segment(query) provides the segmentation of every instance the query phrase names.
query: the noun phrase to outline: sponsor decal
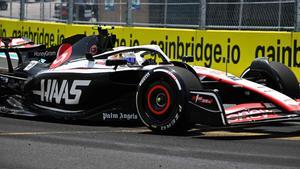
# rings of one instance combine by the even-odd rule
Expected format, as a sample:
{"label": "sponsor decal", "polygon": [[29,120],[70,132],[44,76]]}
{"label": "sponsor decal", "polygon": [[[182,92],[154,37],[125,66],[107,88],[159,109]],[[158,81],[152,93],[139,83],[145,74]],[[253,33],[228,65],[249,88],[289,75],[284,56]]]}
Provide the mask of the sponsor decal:
{"label": "sponsor decal", "polygon": [[203,104],[213,104],[214,103],[214,99],[206,98],[203,96],[195,95],[193,96],[192,97],[192,101],[196,102],[194,103]]}
{"label": "sponsor decal", "polygon": [[[300,32],[284,32],[244,31],[230,31],[218,30],[214,31],[177,29],[176,30],[165,28],[137,28],[133,29],[130,27],[115,27],[115,29],[110,31],[117,35],[116,46],[135,46],[143,44],[157,44],[171,60],[180,60],[184,56],[194,56],[194,60],[193,65],[209,67],[220,70],[226,70],[226,61],[229,72],[239,76],[249,65],[255,58],[264,57],[268,57],[273,61],[278,61],[290,67],[295,73],[299,81],[300,78],[299,70],[300,64]],[[20,20],[0,18],[0,37],[27,37],[37,44],[44,44],[48,47],[60,44],[64,38],[76,34],[84,34],[88,35],[97,34],[96,30],[89,29],[85,26],[59,23],[43,22],[18,21]]]}
{"label": "sponsor decal", "polygon": [[155,69],[154,72],[162,72],[166,73],[175,81],[177,85],[179,90],[182,90],[181,86],[178,80],[174,74],[167,70],[163,69]]}
{"label": "sponsor decal", "polygon": [[150,75],[149,71],[145,76],[144,74],[144,76],[141,80],[139,84],[140,87],[146,80]]}
{"label": "sponsor decal", "polygon": [[192,95],[191,96],[189,103],[202,109],[211,112],[218,112],[218,113],[222,112],[222,107],[218,99],[216,94],[212,92],[191,92]]}
{"label": "sponsor decal", "polygon": [[36,57],[45,57],[43,58],[47,57],[56,56],[57,53],[54,51],[49,51],[37,52],[37,51],[33,53],[33,56]]}
{"label": "sponsor decal", "polygon": [[137,120],[138,118],[137,114],[131,113],[115,113],[109,112],[111,113],[107,112],[109,113],[103,113],[102,116],[103,120]]}
{"label": "sponsor decal", "polygon": [[102,115],[104,116],[102,117],[104,121],[105,120],[110,120],[115,119],[119,119],[119,114],[115,113],[103,113]]}
{"label": "sponsor decal", "polygon": [[78,104],[82,93],[82,89],[77,89],[80,87],[85,87],[90,85],[91,80],[75,80],[70,83],[66,80],[59,81],[55,79],[51,79],[45,80],[47,79],[42,79],[40,82],[40,90],[33,90],[33,94],[41,96],[40,97],[41,102],[47,102],[59,104],[64,104],[71,105]]}
{"label": "sponsor decal", "polygon": [[[166,130],[170,128],[175,125],[177,121],[179,118],[179,114],[177,113],[171,122],[165,125],[161,126],[160,127],[161,130]],[[153,126],[151,127],[157,128],[157,126]]]}

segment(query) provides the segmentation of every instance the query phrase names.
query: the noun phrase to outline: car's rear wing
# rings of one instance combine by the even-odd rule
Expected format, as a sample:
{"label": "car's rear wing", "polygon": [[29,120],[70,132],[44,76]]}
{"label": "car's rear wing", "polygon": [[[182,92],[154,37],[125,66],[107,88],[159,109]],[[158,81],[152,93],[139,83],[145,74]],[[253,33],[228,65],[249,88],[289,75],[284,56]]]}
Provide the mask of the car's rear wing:
{"label": "car's rear wing", "polygon": [[33,44],[35,43],[29,39],[25,38],[15,37],[0,37],[0,49],[6,49],[11,50],[15,49],[24,50],[39,47],[44,45],[37,44]]}
{"label": "car's rear wing", "polygon": [[36,50],[41,50],[45,49],[45,45],[35,44],[30,40],[26,38],[12,37],[0,37],[0,53],[4,53],[6,57],[8,69],[9,72],[13,72],[13,67],[10,54],[12,52],[17,54],[18,60],[18,64],[24,63],[23,62],[23,60],[22,53],[31,51]]}
{"label": "car's rear wing", "polygon": [[[261,102],[226,105],[223,104],[217,92],[212,90],[204,90],[202,91],[191,91],[189,100],[188,104],[189,104],[188,108],[190,113],[189,121],[193,123],[199,123],[208,125],[213,126],[229,126],[246,125],[262,123],[295,119],[298,119],[300,116],[300,111],[289,112],[272,103],[265,103]],[[300,99],[297,99],[296,102],[300,103]]]}

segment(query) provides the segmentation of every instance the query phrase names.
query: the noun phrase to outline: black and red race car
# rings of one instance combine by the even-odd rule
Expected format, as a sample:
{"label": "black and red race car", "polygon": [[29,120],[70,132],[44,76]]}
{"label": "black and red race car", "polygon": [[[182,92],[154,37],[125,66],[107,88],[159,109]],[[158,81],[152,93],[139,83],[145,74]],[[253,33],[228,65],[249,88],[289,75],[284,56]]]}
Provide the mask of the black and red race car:
{"label": "black and red race car", "polygon": [[155,132],[168,133],[185,132],[195,124],[201,124],[215,126],[231,126],[256,124],[276,121],[297,119],[300,114],[300,92],[299,83],[293,72],[281,63],[269,61],[265,58],[255,59],[246,71],[239,77],[223,72],[205,67],[191,66],[186,63],[194,59],[190,57],[183,57],[183,62],[171,61],[157,45],[148,45],[129,47],[114,47],[115,35],[109,34],[107,30],[99,27],[99,35],[86,36],[78,35],[65,39],[60,46],[48,48],[42,45],[37,45],[28,40],[21,38],[2,38],[0,51],[4,56],[6,67],[1,69],[0,78],[0,109],[1,113],[28,116],[42,116],[69,119],[78,119],[119,122],[124,121],[135,123],[142,122],[149,128]]}

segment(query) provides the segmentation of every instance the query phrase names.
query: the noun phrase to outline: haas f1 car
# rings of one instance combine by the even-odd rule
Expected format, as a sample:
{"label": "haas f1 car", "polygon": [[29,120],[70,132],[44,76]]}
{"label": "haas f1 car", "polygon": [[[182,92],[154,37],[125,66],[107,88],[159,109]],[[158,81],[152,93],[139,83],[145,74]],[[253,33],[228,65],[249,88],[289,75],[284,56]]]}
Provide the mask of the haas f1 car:
{"label": "haas f1 car", "polygon": [[204,67],[191,66],[186,63],[193,61],[193,57],[183,57],[182,61],[171,61],[157,45],[148,45],[129,47],[114,47],[116,36],[108,33],[108,30],[98,27],[99,35],[86,36],[82,35],[76,35],[64,40],[60,46],[47,48],[43,45],[38,45],[24,38],[1,38],[1,47],[0,52],[4,53],[2,59],[6,65],[0,72],[0,109],[1,113],[28,116],[42,116],[69,119],[92,120],[117,122],[125,121],[135,123],[143,122],[149,129],[161,133],[170,133],[185,132],[196,124],[224,127],[228,126],[249,125],[260,123],[297,119],[300,114],[300,94],[299,83],[293,72],[283,64],[270,61],[265,58],[255,59],[240,77],[224,72]]}

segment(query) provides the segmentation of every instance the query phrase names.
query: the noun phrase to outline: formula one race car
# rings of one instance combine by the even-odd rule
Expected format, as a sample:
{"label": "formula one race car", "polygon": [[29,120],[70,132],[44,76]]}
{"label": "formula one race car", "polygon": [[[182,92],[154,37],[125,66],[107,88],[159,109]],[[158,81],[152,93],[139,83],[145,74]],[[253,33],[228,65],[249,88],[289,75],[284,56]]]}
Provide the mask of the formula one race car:
{"label": "formula one race car", "polygon": [[142,121],[147,127],[156,132],[165,133],[174,133],[187,131],[195,124],[201,124],[215,126],[227,126],[248,125],[276,121],[296,119],[300,114],[300,94],[299,83],[293,72],[281,63],[271,62],[264,58],[254,60],[247,70],[239,78],[228,73],[204,67],[190,66],[186,62],[194,61],[192,57],[183,57],[183,62],[171,61],[157,45],[148,45],[129,47],[114,47],[115,35],[109,34],[107,30],[99,27],[99,35],[86,36],[78,35],[65,39],[59,47],[47,48],[42,45],[36,45],[23,38],[2,38],[0,52],[5,54],[2,60],[6,62],[6,68],[1,68],[0,79],[0,109],[1,113],[28,116],[42,116],[69,119],[82,119],[119,122],[124,121],[135,123]]}

